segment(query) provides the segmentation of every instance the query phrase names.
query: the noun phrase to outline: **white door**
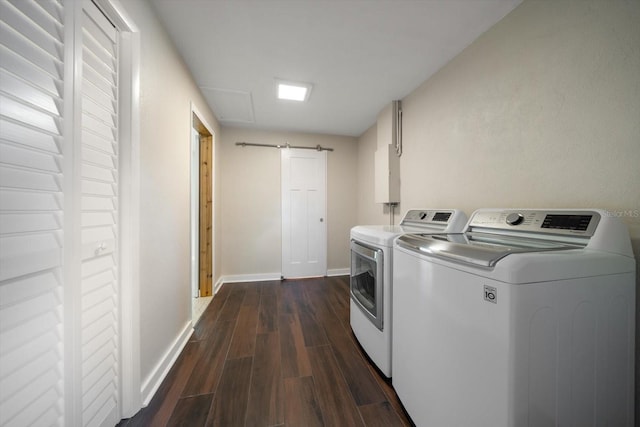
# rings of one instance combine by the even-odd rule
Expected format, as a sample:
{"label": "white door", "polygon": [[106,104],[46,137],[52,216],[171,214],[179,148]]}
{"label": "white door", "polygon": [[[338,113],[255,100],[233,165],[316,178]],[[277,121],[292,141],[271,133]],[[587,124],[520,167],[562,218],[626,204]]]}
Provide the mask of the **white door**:
{"label": "white door", "polygon": [[64,357],[61,335],[64,329],[64,256],[69,235],[64,228],[64,186],[67,176],[64,166],[68,159],[61,123],[65,122],[64,109],[65,27],[63,6],[56,2],[4,2],[0,5],[0,426],[63,425],[64,397]]}
{"label": "white door", "polygon": [[81,125],[81,219],[80,223],[82,244],[81,265],[81,299],[82,425],[112,425],[119,421],[118,402],[119,349],[118,345],[119,315],[118,269],[119,229],[118,219],[119,195],[118,97],[118,33],[115,27],[92,2],[84,2],[82,20],[82,64],[81,103],[82,116]]}
{"label": "white door", "polygon": [[282,149],[281,154],[282,212],[282,276],[286,278],[322,276],[326,275],[326,229],[326,152],[300,149]]}
{"label": "white door", "polygon": [[[65,18],[73,15],[66,8],[81,4],[43,1],[0,1],[0,204],[0,393],[0,425],[115,425],[119,420],[118,402],[119,316],[118,269],[119,209],[117,75],[118,33],[92,1],[82,2],[82,14],[65,29]],[[75,30],[75,25],[81,25],[81,31],[74,31],[73,46],[65,45],[65,32]],[[78,83],[75,87],[68,69],[75,69]]]}

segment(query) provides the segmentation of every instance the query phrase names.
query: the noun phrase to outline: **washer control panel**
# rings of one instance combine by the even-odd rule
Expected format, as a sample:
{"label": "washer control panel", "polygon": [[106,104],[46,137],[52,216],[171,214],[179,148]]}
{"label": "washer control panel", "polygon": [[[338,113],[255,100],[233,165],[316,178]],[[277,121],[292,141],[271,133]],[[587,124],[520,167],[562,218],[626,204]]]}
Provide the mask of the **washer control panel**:
{"label": "washer control panel", "polygon": [[589,237],[593,235],[600,220],[600,213],[594,211],[572,210],[531,210],[524,209],[520,210],[479,210],[475,212],[469,223],[468,229],[475,228],[485,228],[550,234],[577,235]]}

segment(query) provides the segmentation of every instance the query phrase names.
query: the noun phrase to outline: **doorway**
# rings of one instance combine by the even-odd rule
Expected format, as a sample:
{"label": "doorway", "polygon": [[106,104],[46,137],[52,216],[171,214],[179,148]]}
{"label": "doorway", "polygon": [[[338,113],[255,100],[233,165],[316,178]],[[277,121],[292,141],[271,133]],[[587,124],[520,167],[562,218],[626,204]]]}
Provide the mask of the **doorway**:
{"label": "doorway", "polygon": [[318,277],[326,275],[327,243],[326,200],[326,151],[319,151],[289,148],[281,150],[282,218],[282,278]]}
{"label": "doorway", "polygon": [[191,154],[191,288],[193,300],[192,309],[192,322],[195,323],[211,300],[213,295],[214,260],[213,256],[214,228],[213,196],[214,180],[214,135],[210,127],[201,119],[196,110],[192,109]]}

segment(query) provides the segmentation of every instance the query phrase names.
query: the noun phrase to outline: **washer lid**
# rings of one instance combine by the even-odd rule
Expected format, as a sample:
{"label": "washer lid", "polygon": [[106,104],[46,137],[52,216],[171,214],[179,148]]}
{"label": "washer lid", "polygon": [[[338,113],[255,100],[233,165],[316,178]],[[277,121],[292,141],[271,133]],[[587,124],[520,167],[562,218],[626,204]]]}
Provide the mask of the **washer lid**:
{"label": "washer lid", "polygon": [[352,239],[355,239],[370,244],[391,247],[395,238],[403,233],[403,228],[400,226],[368,225],[360,225],[352,228],[350,234]]}
{"label": "washer lid", "polygon": [[429,225],[414,226],[410,225],[398,225],[392,226],[386,225],[360,225],[352,228],[350,234],[352,239],[359,240],[371,244],[392,247],[395,238],[405,233],[441,233],[445,230],[441,228],[430,227]]}
{"label": "washer lid", "polygon": [[431,234],[405,235],[398,237],[396,241],[399,246],[426,255],[481,267],[494,267],[499,260],[513,253],[523,253],[553,251],[583,248],[583,246],[554,242],[537,239],[528,239],[503,236],[497,236],[493,234],[477,233],[468,232],[463,234]]}

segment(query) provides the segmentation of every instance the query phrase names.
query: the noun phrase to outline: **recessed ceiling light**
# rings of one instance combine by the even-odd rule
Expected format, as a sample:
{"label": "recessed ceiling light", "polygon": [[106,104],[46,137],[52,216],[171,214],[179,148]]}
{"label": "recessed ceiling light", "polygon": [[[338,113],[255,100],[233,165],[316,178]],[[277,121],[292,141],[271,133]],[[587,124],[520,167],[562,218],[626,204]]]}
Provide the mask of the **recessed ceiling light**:
{"label": "recessed ceiling light", "polygon": [[278,81],[277,83],[278,89],[278,99],[286,100],[299,101],[306,101],[309,97],[311,86],[310,84],[302,83],[298,83]]}

